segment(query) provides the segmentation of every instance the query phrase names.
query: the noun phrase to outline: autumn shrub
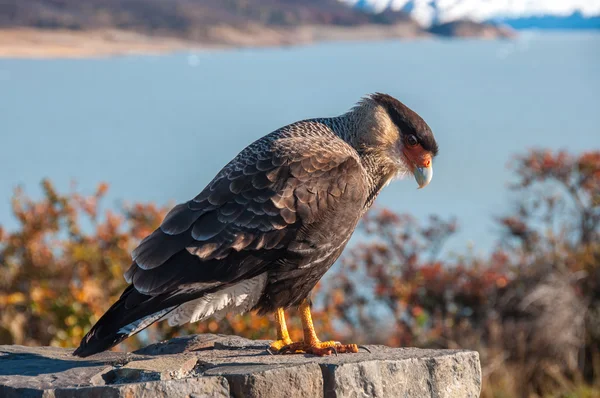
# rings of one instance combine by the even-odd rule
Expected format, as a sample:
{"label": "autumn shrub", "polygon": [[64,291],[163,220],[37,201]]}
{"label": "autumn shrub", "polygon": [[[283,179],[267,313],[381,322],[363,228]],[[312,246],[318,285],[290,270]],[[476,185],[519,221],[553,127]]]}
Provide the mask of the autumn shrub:
{"label": "autumn shrub", "polygon": [[[502,232],[492,253],[486,257],[463,255],[450,258],[441,255],[443,244],[457,229],[456,221],[432,217],[424,224],[407,215],[399,215],[384,209],[369,212],[361,226],[366,242],[357,245],[343,258],[341,265],[329,279],[331,283],[324,292],[327,311],[340,325],[337,331],[361,342],[373,341],[398,346],[410,345],[447,348],[477,349],[483,362],[484,396],[497,396],[499,390],[510,396],[560,396],[597,382],[599,373],[600,275],[600,152],[585,153],[579,156],[538,150],[515,158],[511,165],[516,175],[512,187],[515,192],[514,213],[496,219]],[[596,384],[589,393],[600,395],[600,390]]]}
{"label": "autumn shrub", "polygon": [[[365,239],[348,249],[345,255],[321,282],[315,295],[315,322],[323,338],[403,346],[476,349],[481,355],[484,384],[483,397],[600,396],[600,341],[600,151],[575,155],[537,150],[512,160],[514,200],[512,213],[495,216],[500,232],[497,244],[488,256],[460,255],[448,256],[443,244],[458,230],[458,221],[432,216],[424,222],[380,208],[368,213],[359,227]],[[108,185],[102,184],[89,196],[75,191],[60,194],[49,181],[42,181],[44,197],[35,201],[18,188],[11,203],[18,226],[10,231],[0,228],[0,344],[53,345],[73,348],[126,286],[122,274],[129,267],[131,250],[160,223],[167,209],[150,204],[131,204],[115,210],[101,207]],[[128,341],[119,349],[128,349],[181,334],[211,332],[232,333],[252,338],[274,338],[269,318],[248,314],[172,328],[160,322]],[[288,317],[293,339],[302,338],[298,317]]]}

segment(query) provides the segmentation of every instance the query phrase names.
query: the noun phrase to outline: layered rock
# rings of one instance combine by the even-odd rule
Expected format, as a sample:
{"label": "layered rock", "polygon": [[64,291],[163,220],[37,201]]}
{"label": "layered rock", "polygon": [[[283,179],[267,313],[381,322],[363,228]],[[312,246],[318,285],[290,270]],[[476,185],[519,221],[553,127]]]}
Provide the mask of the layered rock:
{"label": "layered rock", "polygon": [[234,336],[204,334],[184,337],[153,345],[132,353],[106,352],[87,358],[72,357],[71,350],[51,347],[0,346],[0,397],[154,397],[158,396],[179,397],[362,397],[479,397],[481,383],[481,372],[478,354],[472,351],[452,350],[428,350],[412,348],[391,348],[383,346],[367,346],[371,352],[363,351],[357,354],[341,354],[322,358],[308,355],[271,355],[266,351],[269,341],[253,341]]}

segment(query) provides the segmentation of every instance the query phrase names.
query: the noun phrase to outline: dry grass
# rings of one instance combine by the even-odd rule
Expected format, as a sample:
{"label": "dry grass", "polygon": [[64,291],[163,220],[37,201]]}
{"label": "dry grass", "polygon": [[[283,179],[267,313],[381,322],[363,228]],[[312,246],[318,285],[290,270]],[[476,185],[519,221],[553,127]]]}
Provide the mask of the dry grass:
{"label": "dry grass", "polygon": [[0,29],[0,57],[11,58],[86,58],[133,54],[161,54],[180,51],[250,47],[273,47],[308,44],[327,41],[372,40],[425,37],[429,34],[416,30],[412,24],[399,24],[391,26],[371,25],[352,27],[330,26],[307,26],[284,28],[276,28],[253,24],[242,27],[236,27],[228,25],[217,25],[206,29],[201,38],[194,40],[163,36],[151,36],[130,31],[116,30],[98,30],[84,31],[62,30],[45,30],[26,28]]}
{"label": "dry grass", "polygon": [[114,55],[141,53],[148,54],[157,54],[175,51],[200,46],[196,43],[180,39],[161,37],[151,37],[133,32],[114,30],[76,32],[67,30],[40,30],[25,28],[0,30],[0,57],[29,58],[76,58],[99,57]]}

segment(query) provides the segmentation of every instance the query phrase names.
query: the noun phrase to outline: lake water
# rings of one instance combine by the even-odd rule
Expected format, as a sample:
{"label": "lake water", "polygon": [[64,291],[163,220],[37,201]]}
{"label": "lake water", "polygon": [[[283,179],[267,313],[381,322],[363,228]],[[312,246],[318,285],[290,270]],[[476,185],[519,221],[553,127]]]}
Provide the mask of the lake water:
{"label": "lake water", "polygon": [[506,166],[512,155],[537,147],[578,151],[600,148],[600,33],[561,33],[541,34],[526,31],[516,41],[433,40],[322,44],[307,47],[184,53],[162,56],[133,56],[108,59],[72,60],[0,60],[0,224],[10,228],[17,224],[10,214],[10,196],[15,185],[22,184],[29,193],[39,194],[39,180],[48,176],[63,190],[75,179],[84,192],[90,192],[100,180],[110,182],[109,205],[122,201],[182,202],[196,195],[225,163],[251,141],[281,126],[300,119],[340,114],[352,106],[363,95],[378,91],[391,93],[422,115],[435,132],[440,148],[431,185],[417,192],[415,180],[399,181],[387,187],[376,203],[423,218],[432,213],[446,217],[457,216],[462,230],[448,245],[451,250],[461,251],[472,241],[478,251],[489,251],[498,234],[492,218],[510,210],[509,174]]}

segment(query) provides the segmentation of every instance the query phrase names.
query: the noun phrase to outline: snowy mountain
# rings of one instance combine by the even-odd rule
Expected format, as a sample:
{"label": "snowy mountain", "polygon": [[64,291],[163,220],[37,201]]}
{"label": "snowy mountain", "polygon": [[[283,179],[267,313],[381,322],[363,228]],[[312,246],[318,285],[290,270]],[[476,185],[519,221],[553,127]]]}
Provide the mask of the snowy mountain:
{"label": "snowy mountain", "polygon": [[481,22],[491,21],[496,22],[503,22],[515,27],[570,28],[600,28],[600,0],[340,0],[351,5],[376,12],[380,12],[388,8],[408,12],[412,17],[423,25],[428,26],[433,24],[465,19]]}

